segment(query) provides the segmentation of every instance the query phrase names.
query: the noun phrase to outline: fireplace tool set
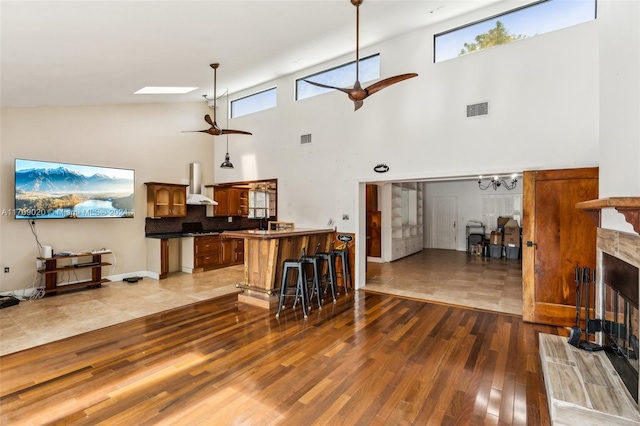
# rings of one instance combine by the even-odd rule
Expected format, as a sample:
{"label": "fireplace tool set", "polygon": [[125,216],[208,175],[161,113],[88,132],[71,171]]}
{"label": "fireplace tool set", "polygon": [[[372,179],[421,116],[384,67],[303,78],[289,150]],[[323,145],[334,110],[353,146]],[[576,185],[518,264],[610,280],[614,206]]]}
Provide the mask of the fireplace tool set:
{"label": "fireplace tool set", "polygon": [[[603,350],[603,347],[590,340],[591,332],[599,330],[600,322],[596,319],[590,319],[591,283],[595,289],[595,269],[592,270],[587,267],[575,267],[576,298],[576,325],[571,328],[568,343],[575,347],[589,351],[596,351]],[[585,334],[586,338],[582,341],[581,317],[582,303],[584,299],[585,305]]]}

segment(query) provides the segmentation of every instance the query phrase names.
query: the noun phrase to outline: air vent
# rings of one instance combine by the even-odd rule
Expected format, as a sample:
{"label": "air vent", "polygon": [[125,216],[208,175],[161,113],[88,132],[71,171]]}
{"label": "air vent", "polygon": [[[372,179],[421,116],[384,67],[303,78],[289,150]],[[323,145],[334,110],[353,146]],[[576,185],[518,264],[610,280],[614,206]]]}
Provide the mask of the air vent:
{"label": "air vent", "polygon": [[488,115],[488,102],[481,102],[483,103],[479,103],[468,105],[467,104],[466,111],[466,118],[486,115]]}
{"label": "air vent", "polygon": [[301,135],[300,142],[302,144],[310,144],[311,142],[311,134],[303,134],[305,135]]}

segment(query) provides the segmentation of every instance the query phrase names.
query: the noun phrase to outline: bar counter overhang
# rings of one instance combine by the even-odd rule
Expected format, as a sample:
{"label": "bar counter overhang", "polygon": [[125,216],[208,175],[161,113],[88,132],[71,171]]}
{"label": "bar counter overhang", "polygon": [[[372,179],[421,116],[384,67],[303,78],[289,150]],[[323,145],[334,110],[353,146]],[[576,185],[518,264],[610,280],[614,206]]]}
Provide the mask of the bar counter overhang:
{"label": "bar counter overhang", "polygon": [[282,272],[282,264],[287,259],[297,259],[300,255],[303,247],[307,254],[313,255],[318,247],[320,251],[327,252],[334,236],[335,229],[293,229],[291,230],[258,230],[226,231],[221,234],[221,238],[244,238],[244,282],[236,286],[244,291],[238,295],[238,301],[267,309],[277,309],[278,300],[277,291],[280,287]]}

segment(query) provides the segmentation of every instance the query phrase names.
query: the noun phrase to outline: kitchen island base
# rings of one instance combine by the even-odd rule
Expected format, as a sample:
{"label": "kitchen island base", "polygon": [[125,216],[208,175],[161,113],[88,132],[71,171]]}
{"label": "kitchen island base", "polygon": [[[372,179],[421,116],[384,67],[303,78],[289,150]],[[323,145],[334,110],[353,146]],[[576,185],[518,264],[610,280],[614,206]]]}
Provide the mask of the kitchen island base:
{"label": "kitchen island base", "polygon": [[243,291],[238,297],[238,302],[248,304],[265,309],[277,310],[279,296],[278,292],[282,277],[282,264],[287,259],[298,259],[304,247],[306,254],[314,254],[319,244],[320,251],[328,251],[334,235],[334,229],[297,229],[293,230],[260,230],[226,231],[221,234],[222,238],[243,238],[245,242],[244,247],[244,282],[238,285]]}

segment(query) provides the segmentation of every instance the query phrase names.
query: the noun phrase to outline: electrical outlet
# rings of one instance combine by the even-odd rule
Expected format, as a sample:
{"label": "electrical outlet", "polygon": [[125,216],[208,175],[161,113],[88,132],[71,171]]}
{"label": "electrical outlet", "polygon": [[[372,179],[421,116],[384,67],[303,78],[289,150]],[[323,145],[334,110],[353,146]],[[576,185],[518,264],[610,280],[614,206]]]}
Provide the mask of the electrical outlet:
{"label": "electrical outlet", "polygon": [[343,214],[342,217],[343,220],[349,220],[349,215],[347,214]]}
{"label": "electrical outlet", "polygon": [[233,220],[233,217],[231,216],[228,217],[228,221],[230,224]]}
{"label": "electrical outlet", "polygon": [[76,257],[74,258],[72,258],[71,261],[72,265],[77,265],[78,263],[78,258]]}
{"label": "electrical outlet", "polygon": [[4,267],[4,273],[8,273],[10,272],[10,268],[8,267]]}

